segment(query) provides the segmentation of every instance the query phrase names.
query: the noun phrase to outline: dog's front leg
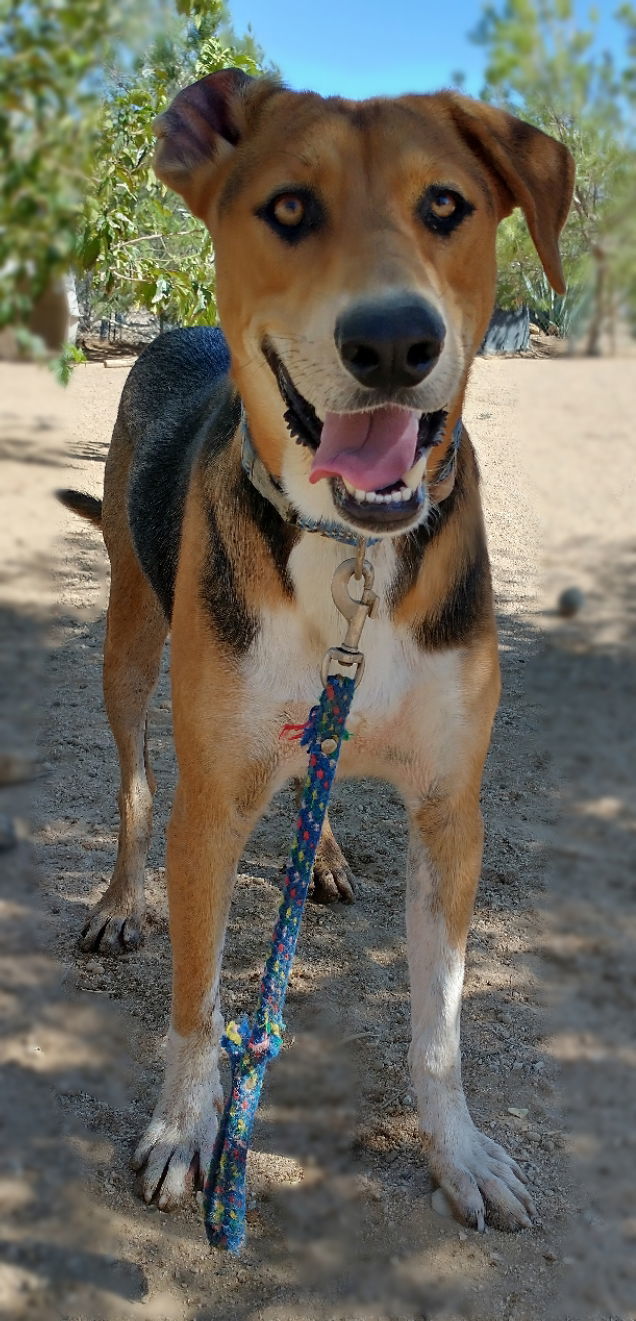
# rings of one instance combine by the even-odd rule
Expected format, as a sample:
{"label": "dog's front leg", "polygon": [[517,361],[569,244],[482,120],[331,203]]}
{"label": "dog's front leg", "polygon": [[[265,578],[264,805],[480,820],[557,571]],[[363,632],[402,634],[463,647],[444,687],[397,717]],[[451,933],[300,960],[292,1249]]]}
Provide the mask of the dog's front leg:
{"label": "dog's front leg", "polygon": [[499,1144],[477,1130],[468,1111],[461,1078],[460,1043],[460,1017],[465,947],[481,863],[483,830],[477,792],[429,798],[411,811],[407,887],[407,938],[412,1000],[412,1040],[409,1059],[430,1171],[447,1196],[459,1221],[482,1231],[486,1220],[499,1228],[511,1230],[529,1226],[535,1211],[520,1169]]}
{"label": "dog's front leg", "polygon": [[236,867],[244,844],[263,801],[264,784],[253,768],[245,766],[243,788],[250,782],[262,790],[240,801],[233,775],[222,776],[228,760],[220,756],[218,774],[202,771],[200,758],[194,755],[182,771],[168,831],[168,890],[173,968],[172,1011],[164,1080],[153,1118],[135,1153],[133,1164],[140,1170],[141,1190],[146,1202],[154,1198],[163,1210],[178,1204],[206,1171],[212,1152],[223,1101],[218,1068],[219,1047],[223,1024],[219,1001],[219,980],[222,951]]}

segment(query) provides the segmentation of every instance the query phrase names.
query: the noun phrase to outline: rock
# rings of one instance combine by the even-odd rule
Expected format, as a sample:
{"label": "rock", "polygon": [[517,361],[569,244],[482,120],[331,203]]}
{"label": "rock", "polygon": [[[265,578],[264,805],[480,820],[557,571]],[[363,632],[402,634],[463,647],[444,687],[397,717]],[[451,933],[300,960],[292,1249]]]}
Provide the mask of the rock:
{"label": "rock", "polygon": [[572,586],[562,591],[558,598],[557,605],[557,610],[560,616],[564,618],[570,618],[576,615],[582,609],[585,604],[585,597],[583,592],[577,586]]}

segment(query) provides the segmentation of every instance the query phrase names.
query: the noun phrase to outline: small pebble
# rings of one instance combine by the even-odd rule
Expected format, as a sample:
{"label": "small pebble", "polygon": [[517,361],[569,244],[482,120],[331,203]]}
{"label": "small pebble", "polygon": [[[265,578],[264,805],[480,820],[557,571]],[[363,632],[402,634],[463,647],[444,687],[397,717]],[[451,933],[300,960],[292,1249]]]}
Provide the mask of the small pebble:
{"label": "small pebble", "polygon": [[562,591],[558,598],[557,605],[557,610],[560,616],[564,618],[570,618],[576,615],[582,609],[585,604],[585,597],[583,592],[577,587],[572,586]]}
{"label": "small pebble", "polygon": [[551,1262],[555,1262],[559,1259],[553,1249],[547,1248],[542,1254],[545,1260]]}
{"label": "small pebble", "polygon": [[451,1205],[442,1189],[438,1188],[431,1194],[431,1205],[434,1211],[439,1215],[448,1218],[453,1218],[453,1211]]}

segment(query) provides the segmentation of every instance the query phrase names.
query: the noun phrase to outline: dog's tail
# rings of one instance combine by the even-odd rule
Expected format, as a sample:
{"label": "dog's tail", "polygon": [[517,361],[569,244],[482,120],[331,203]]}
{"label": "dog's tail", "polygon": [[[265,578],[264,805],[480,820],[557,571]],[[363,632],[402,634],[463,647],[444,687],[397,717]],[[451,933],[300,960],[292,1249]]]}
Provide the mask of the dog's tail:
{"label": "dog's tail", "polygon": [[57,498],[63,505],[74,513],[89,521],[101,529],[102,524],[102,501],[86,493],[71,489],[60,489],[55,492]]}

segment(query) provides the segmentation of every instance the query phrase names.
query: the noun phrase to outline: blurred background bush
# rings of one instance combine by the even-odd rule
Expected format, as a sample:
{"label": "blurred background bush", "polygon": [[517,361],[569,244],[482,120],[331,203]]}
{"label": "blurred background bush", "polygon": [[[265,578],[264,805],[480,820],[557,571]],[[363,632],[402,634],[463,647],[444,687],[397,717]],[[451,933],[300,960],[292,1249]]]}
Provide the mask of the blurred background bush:
{"label": "blurred background bush", "polygon": [[83,323],[120,316],[133,307],[151,309],[160,322],[214,322],[215,315],[213,259],[209,239],[182,203],[159,184],[152,171],[153,121],[180,87],[217,68],[233,65],[258,74],[264,57],[249,35],[240,40],[234,36],[223,0],[156,0],[141,8],[133,3],[114,5],[109,0],[1,0],[0,85],[5,89],[0,110],[0,153],[4,162],[0,190],[0,326],[19,327],[18,348],[33,349],[29,333],[36,332],[58,349],[59,278],[71,270],[75,274]]}

